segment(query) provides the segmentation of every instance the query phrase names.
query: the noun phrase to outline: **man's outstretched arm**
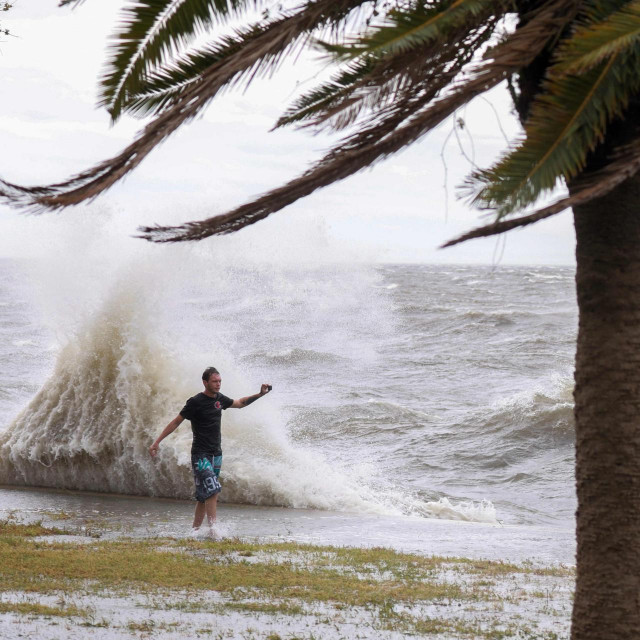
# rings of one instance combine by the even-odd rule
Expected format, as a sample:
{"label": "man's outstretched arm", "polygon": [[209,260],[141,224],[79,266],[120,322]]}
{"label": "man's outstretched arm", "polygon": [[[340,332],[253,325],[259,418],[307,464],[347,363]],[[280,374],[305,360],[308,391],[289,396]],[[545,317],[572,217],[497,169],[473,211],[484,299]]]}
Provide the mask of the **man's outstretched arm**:
{"label": "man's outstretched arm", "polygon": [[269,393],[271,389],[271,385],[267,384],[262,384],[261,389],[259,393],[251,396],[249,396],[234,400],[230,407],[231,408],[243,408],[251,404],[261,397]]}
{"label": "man's outstretched arm", "polygon": [[149,452],[152,457],[155,457],[158,451],[159,445],[161,441],[169,435],[184,421],[184,417],[182,415],[178,414],[164,429],[155,441],[149,448]]}

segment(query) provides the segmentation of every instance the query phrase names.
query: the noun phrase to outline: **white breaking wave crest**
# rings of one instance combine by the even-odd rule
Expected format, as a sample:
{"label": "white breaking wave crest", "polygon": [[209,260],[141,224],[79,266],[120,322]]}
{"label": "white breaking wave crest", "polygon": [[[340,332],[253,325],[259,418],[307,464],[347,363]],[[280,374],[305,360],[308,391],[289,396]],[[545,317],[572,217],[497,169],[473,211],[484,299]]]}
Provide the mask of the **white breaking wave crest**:
{"label": "white breaking wave crest", "polygon": [[[156,327],[150,323],[142,289],[132,291],[125,287],[109,297],[59,353],[53,373],[23,411],[0,436],[0,484],[40,486],[125,494],[180,498],[190,498],[193,491],[190,461],[191,432],[187,421],[162,443],[157,459],[150,458],[147,449],[166,423],[178,413],[186,398],[200,389],[184,387],[184,380],[193,378],[181,365],[179,359],[163,345]],[[223,418],[224,456],[221,499],[233,503],[418,516],[495,522],[495,511],[490,503],[455,505],[444,499],[439,502],[424,502],[395,491],[375,490],[365,481],[339,469],[317,454],[288,442],[281,417],[265,400],[259,410],[227,411]],[[243,385],[242,377],[227,364],[224,379],[239,388]]]}
{"label": "white breaking wave crest", "polygon": [[163,495],[169,471],[162,465],[155,471],[145,455],[149,436],[166,416],[172,396],[170,366],[138,311],[135,294],[113,296],[97,315],[60,351],[53,373],[28,405],[0,437],[0,481],[5,483],[139,494]]}
{"label": "white breaking wave crest", "polygon": [[574,384],[573,377],[569,375],[563,376],[555,375],[547,381],[544,386],[540,385],[526,392],[522,392],[505,399],[492,408],[492,422],[511,425],[511,437],[531,437],[539,439],[541,435],[550,434],[564,434],[572,438],[574,430],[573,407],[573,392]]}
{"label": "white breaking wave crest", "polygon": [[[78,337],[62,349],[52,376],[0,438],[0,479],[2,483],[182,498],[190,497],[193,492],[190,463],[190,431],[187,423],[163,442],[157,460],[150,459],[148,448],[161,429],[180,409],[189,392],[176,393],[181,387],[175,372],[176,363],[155,339],[140,311],[140,300],[135,294],[115,295]],[[225,417],[223,430],[229,453],[224,463],[225,501],[279,506],[382,511],[383,507],[365,500],[359,487],[350,485],[326,464],[302,450],[294,450],[280,434],[229,411]]]}
{"label": "white breaking wave crest", "polygon": [[454,505],[448,498],[442,498],[439,500],[426,503],[427,512],[432,516],[447,519],[480,522],[484,522],[492,524],[496,524],[498,521],[495,507],[489,500],[483,500],[479,503],[469,502],[462,502]]}

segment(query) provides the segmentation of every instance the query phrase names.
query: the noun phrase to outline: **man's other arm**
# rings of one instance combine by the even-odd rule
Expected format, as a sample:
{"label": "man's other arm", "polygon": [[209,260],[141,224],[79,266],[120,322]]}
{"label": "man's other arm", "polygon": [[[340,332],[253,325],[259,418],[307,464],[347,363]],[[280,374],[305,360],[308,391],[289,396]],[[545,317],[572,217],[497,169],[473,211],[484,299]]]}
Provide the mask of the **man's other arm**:
{"label": "man's other arm", "polygon": [[169,435],[184,421],[184,417],[182,415],[178,414],[164,429],[153,444],[149,447],[149,452],[152,457],[155,457],[157,454],[160,442]]}
{"label": "man's other arm", "polygon": [[261,397],[269,393],[271,385],[267,384],[262,384],[261,389],[259,393],[251,396],[249,396],[234,400],[230,407],[231,408],[243,408],[251,404]]}

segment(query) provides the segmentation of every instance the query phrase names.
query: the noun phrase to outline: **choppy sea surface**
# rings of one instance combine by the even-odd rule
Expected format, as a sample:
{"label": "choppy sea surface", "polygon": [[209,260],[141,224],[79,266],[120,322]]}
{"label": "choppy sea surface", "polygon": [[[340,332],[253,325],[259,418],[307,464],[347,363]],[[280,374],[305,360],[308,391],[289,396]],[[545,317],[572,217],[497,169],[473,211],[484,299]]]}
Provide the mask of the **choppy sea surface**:
{"label": "choppy sea surface", "polygon": [[0,511],[51,509],[112,513],[119,519],[188,528],[191,489],[188,422],[162,443],[160,459],[151,460],[146,449],[162,428],[201,387],[200,372],[211,364],[221,370],[225,395],[239,397],[257,392],[261,382],[271,382],[274,392],[242,411],[228,410],[223,417],[223,507],[232,534],[276,536],[344,544],[382,544],[415,550],[519,558],[542,556],[550,561],[573,561],[574,478],[573,367],[577,321],[573,268],[557,267],[313,264],[266,267],[240,260],[217,264],[195,255],[188,266],[169,250],[162,263],[146,260],[99,275],[91,268],[62,270],[36,262],[0,260]]}

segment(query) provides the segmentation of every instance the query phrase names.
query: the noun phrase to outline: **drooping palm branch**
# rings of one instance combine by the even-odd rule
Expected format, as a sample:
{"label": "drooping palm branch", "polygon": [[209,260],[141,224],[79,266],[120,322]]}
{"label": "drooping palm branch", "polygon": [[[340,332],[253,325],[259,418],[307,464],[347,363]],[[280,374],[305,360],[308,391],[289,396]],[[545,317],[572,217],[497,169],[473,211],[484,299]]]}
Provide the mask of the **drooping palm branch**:
{"label": "drooping palm branch", "polygon": [[141,237],[159,242],[171,242],[202,239],[209,236],[230,233],[260,220],[318,189],[345,178],[406,147],[424,135],[473,98],[502,82],[506,76],[533,60],[555,34],[571,20],[575,5],[574,0],[552,0],[543,6],[527,24],[513,33],[509,38],[492,49],[486,61],[478,63],[468,76],[459,80],[451,91],[440,96],[438,90],[432,94],[427,91],[404,112],[395,113],[388,118],[344,140],[316,165],[298,178],[231,212],[202,221],[175,227],[143,227]]}
{"label": "drooping palm branch", "polygon": [[[612,20],[619,24],[620,14],[629,15],[628,8],[607,18],[603,14],[603,4],[598,4],[595,10],[588,6],[586,15],[582,16],[583,27],[557,47],[555,55],[557,62],[548,68],[547,77],[533,103],[521,142],[489,169],[473,172],[466,184],[468,192],[476,191],[472,200],[477,206],[495,211],[499,218],[523,209],[538,199],[542,192],[551,190],[562,180],[568,182],[584,169],[588,155],[604,138],[609,123],[622,115],[630,100],[640,89],[640,48],[611,28]],[[607,33],[609,45],[604,44],[601,30]],[[640,42],[640,30],[634,37]]]}
{"label": "drooping palm branch", "polygon": [[4,184],[0,197],[14,206],[36,211],[61,208],[93,199],[132,170],[160,143],[185,122],[195,117],[222,88],[242,76],[268,69],[279,61],[286,50],[297,40],[306,36],[315,30],[343,17],[363,4],[366,0],[318,0],[305,6],[299,12],[266,22],[258,29],[241,35],[227,46],[224,56],[205,70],[198,81],[181,92],[174,102],[153,121],[143,129],[134,142],[114,157],[65,181],[43,187],[30,188]]}
{"label": "drooping palm branch", "polygon": [[[640,0],[546,0],[492,46],[487,46],[513,8],[508,0],[404,0],[393,3],[370,0],[315,0],[264,18],[193,51],[177,52],[190,38],[252,5],[244,0],[138,0],[128,10],[103,81],[102,100],[114,119],[124,112],[155,116],[133,143],[115,157],[62,183],[29,189],[0,180],[0,199],[31,210],[56,209],[94,198],[138,165],[147,154],[184,122],[198,114],[219,91],[275,69],[283,57],[315,41],[340,67],[332,78],[296,101],[275,125],[297,124],[315,130],[357,127],[301,176],[223,215],[175,227],[142,227],[141,237],[160,242],[194,240],[235,231],[264,218],[316,190],[343,179],[415,142],[468,102],[531,64],[544,51],[555,49],[552,64],[530,112],[522,138],[492,167],[472,173],[466,185],[477,206],[494,211],[499,221],[480,230],[485,234],[527,224],[601,194],[639,168],[634,156],[626,165],[620,159],[634,154],[623,150],[584,186],[572,189],[571,196],[539,211],[508,220],[562,180],[570,181],[583,170],[588,153],[602,140],[611,121],[622,116],[629,100],[640,88]],[[349,21],[357,12],[382,13],[367,30],[349,36]],[[329,27],[334,39],[327,41]]]}
{"label": "drooping palm branch", "polygon": [[625,181],[640,171],[640,145],[633,143],[616,149],[611,155],[610,162],[600,169],[573,182],[571,195],[560,199],[554,203],[524,216],[497,221],[474,229],[459,236],[443,244],[442,248],[450,247],[471,239],[501,234],[511,230],[529,225],[557,214],[571,207],[580,205],[603,196],[607,194]]}

